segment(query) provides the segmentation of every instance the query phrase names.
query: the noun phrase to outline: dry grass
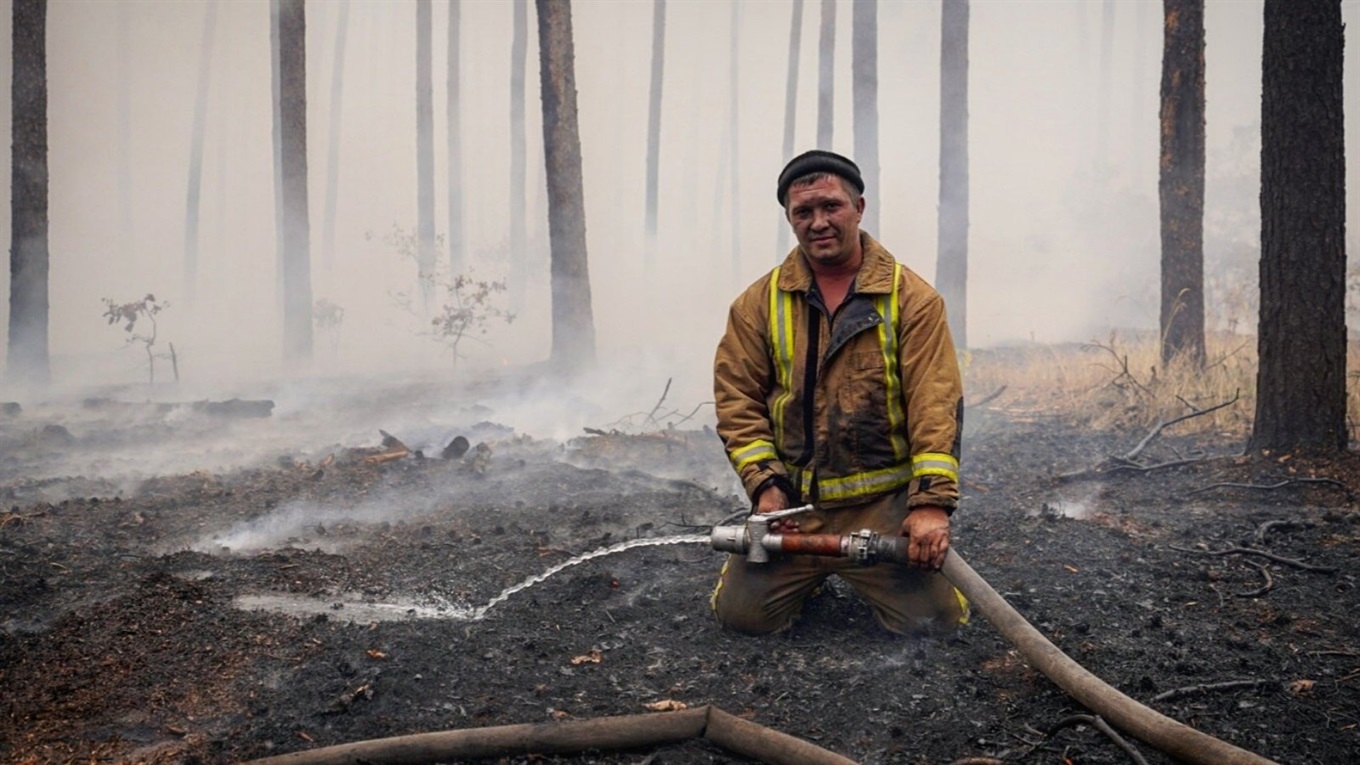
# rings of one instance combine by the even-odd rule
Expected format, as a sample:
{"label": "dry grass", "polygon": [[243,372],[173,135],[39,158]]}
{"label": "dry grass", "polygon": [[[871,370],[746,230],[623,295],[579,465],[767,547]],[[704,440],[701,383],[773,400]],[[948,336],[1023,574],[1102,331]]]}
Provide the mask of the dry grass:
{"label": "dry grass", "polygon": [[[985,406],[1018,417],[1057,419],[1097,429],[1146,430],[1166,421],[1237,399],[1234,404],[1175,425],[1179,433],[1210,433],[1241,440],[1249,436],[1255,409],[1256,337],[1223,333],[1206,337],[1207,364],[1202,371],[1178,365],[1162,370],[1156,335],[1112,334],[1104,340],[1081,344],[1019,346],[970,352],[962,356],[968,404],[976,404],[1004,386],[1005,390]],[[1348,375],[1348,422],[1360,423],[1360,374]],[[1360,369],[1359,346],[1352,342],[1348,369]]]}

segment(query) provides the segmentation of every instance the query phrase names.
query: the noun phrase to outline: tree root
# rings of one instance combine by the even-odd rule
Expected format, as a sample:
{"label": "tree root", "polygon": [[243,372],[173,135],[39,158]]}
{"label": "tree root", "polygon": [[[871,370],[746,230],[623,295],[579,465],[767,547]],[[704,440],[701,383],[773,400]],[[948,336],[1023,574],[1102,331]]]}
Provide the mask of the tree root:
{"label": "tree root", "polygon": [[1246,592],[1235,593],[1236,597],[1247,598],[1251,598],[1258,597],[1267,593],[1274,588],[1274,581],[1269,571],[1268,564],[1258,564],[1249,560],[1245,560],[1244,562],[1260,570],[1264,578],[1264,584],[1258,589]]}
{"label": "tree root", "polygon": [[[1332,485],[1346,492],[1348,498],[1354,499],[1355,495],[1348,486],[1337,480],[1329,478],[1311,478],[1301,477],[1282,480],[1273,484],[1258,484],[1227,482],[1217,483],[1190,491],[1189,495],[1202,493],[1221,488],[1232,488],[1267,491],[1274,490],[1298,484],[1317,484]],[[1288,524],[1287,520],[1267,522],[1266,526],[1273,524]],[[1263,532],[1258,531],[1258,537],[1263,536]]]}

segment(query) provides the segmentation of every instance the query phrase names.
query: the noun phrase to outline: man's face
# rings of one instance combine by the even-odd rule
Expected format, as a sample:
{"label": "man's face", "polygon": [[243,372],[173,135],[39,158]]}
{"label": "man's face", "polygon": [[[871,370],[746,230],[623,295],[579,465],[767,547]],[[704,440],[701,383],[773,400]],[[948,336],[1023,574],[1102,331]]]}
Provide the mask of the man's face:
{"label": "man's face", "polygon": [[839,177],[829,175],[809,185],[791,187],[787,194],[786,215],[792,226],[801,248],[813,267],[856,267],[860,256],[859,239],[859,225],[865,205],[863,196],[854,201]]}

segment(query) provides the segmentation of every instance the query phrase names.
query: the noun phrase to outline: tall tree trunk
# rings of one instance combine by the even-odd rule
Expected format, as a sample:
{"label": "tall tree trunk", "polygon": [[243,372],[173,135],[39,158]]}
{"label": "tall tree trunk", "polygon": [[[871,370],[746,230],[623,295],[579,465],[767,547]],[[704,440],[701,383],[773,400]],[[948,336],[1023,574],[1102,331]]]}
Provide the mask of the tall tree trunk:
{"label": "tall tree trunk", "polygon": [[654,255],[657,234],[659,169],[659,153],[665,48],[665,0],[655,0],[653,7],[652,52],[646,167],[646,231],[645,254],[646,266],[650,268]]}
{"label": "tall tree trunk", "polygon": [[953,342],[960,348],[967,348],[967,291],[969,212],[968,93],[969,0],[942,0],[941,53],[940,187],[939,192],[936,285],[945,300]]}
{"label": "tall tree trunk", "polygon": [[739,203],[740,195],[740,152],[739,147],[740,83],[739,51],[740,3],[731,3],[730,37],[729,124],[729,149],[731,160],[729,165],[730,197],[729,212],[733,277],[740,275],[740,262],[741,254],[740,241],[741,207]]}
{"label": "tall tree trunk", "polygon": [[195,298],[199,251],[199,232],[204,142],[206,127],[206,115],[209,91],[217,4],[215,0],[209,0],[206,9],[201,41],[197,88],[191,142],[186,200],[185,255],[183,279],[185,299],[192,304]]}
{"label": "tall tree trunk", "polygon": [[877,85],[877,0],[855,0],[852,16],[852,88],[854,119],[854,158],[861,171],[863,179],[870,194],[874,195],[864,214],[863,226],[870,232],[876,235],[880,233],[878,225],[882,197],[879,182]]}
{"label": "tall tree trunk", "polygon": [[527,176],[525,109],[526,100],[527,20],[528,9],[527,0],[513,0],[513,14],[511,61],[510,112],[511,165],[510,172],[510,228],[508,261],[509,265],[509,290],[512,309],[517,313],[523,305],[528,266],[527,245]]}
{"label": "tall tree trunk", "polygon": [[50,380],[49,333],[48,167],[46,53],[46,0],[12,0],[12,65],[11,116],[12,122],[10,290],[6,380],[17,386],[44,385]]}
{"label": "tall tree trunk", "polygon": [[[794,147],[796,119],[797,90],[803,10],[803,0],[793,0],[790,29],[785,101],[784,128],[781,161],[787,161],[794,156]],[[790,226],[781,218],[778,222],[778,245],[776,257],[781,260],[786,256],[790,248],[789,242]]]}
{"label": "tall tree trunk", "polygon": [[270,0],[271,93],[273,166],[275,221],[276,260],[275,301],[280,317],[285,314],[286,294],[285,290],[286,276],[285,257],[288,250],[286,231],[287,219],[285,212],[284,168],[282,141],[283,129],[283,105],[280,22],[283,0]]}
{"label": "tall tree trunk", "polygon": [[416,0],[416,66],[417,226],[417,255],[422,308],[428,316],[432,308],[436,266],[434,219],[433,96],[432,53],[432,13],[431,0]]}
{"label": "tall tree trunk", "polygon": [[461,103],[461,31],[460,26],[461,0],[450,0],[448,11],[447,94],[446,113],[447,118],[448,188],[447,204],[448,208],[448,237],[450,277],[454,278],[462,273],[467,244],[463,208],[462,136],[460,115]]}
{"label": "tall tree trunk", "polygon": [[342,105],[344,74],[344,66],[348,24],[351,0],[340,0],[331,77],[326,188],[323,228],[322,261],[324,269],[329,273],[335,266],[335,235],[339,169],[339,151],[342,126]]}
{"label": "tall tree trunk", "polygon": [[1255,420],[1249,444],[1250,449],[1337,452],[1347,447],[1346,409],[1345,242],[1345,173],[1343,101],[1343,29],[1340,0],[1265,0],[1264,17],[1262,112],[1259,362]]}
{"label": "tall tree trunk", "polygon": [[1203,217],[1205,170],[1205,87],[1204,0],[1164,0],[1164,41],[1161,92],[1160,134],[1161,286],[1160,317],[1161,359],[1164,366],[1178,356],[1198,369],[1205,362],[1203,278]]}
{"label": "tall tree trunk", "polygon": [[281,176],[283,185],[284,249],[282,256],[283,278],[283,352],[285,361],[299,363],[311,360],[313,339],[310,270],[309,216],[306,134],[305,9],[304,0],[281,0],[278,4],[278,37]]}
{"label": "tall tree trunk", "polygon": [[539,45],[545,158],[548,194],[549,232],[551,242],[552,342],[551,363],[560,369],[577,372],[594,363],[595,357],[595,338],[586,242],[584,194],[578,122],[570,0],[536,0]]}
{"label": "tall tree trunk", "polygon": [[835,0],[822,0],[820,29],[819,52],[818,120],[817,139],[817,147],[824,150],[832,150],[834,119],[834,63],[835,41]]}
{"label": "tall tree trunk", "polygon": [[118,3],[117,8],[117,117],[117,148],[118,218],[119,222],[118,243],[118,262],[126,267],[132,267],[136,261],[136,252],[133,239],[131,130],[131,103],[132,75],[130,69],[130,56],[133,45],[129,29],[131,11],[127,3]]}

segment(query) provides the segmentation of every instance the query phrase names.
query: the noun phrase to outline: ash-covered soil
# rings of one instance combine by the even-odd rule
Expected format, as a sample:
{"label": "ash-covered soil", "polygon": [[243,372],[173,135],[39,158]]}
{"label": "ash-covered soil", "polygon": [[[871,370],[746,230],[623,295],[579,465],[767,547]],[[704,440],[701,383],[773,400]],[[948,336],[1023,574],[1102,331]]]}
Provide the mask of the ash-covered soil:
{"label": "ash-covered soil", "polygon": [[[703,428],[586,435],[560,442],[534,438],[495,422],[495,411],[469,405],[457,416],[400,429],[388,409],[374,406],[365,444],[308,440],[287,413],[236,421],[210,411],[136,407],[136,418],[50,408],[0,417],[0,762],[224,762],[423,731],[640,714],[657,704],[716,707],[865,763],[940,764],[981,757],[1008,763],[1125,763],[1130,756],[1089,726],[1051,727],[1084,709],[1032,668],[980,617],[949,639],[907,639],[886,634],[846,587],[827,587],[790,632],[767,638],[734,637],[715,628],[706,602],[721,558],[702,543],[644,546],[582,562],[506,599],[475,620],[469,614],[506,588],[579,555],[630,540],[698,535],[742,508],[715,435]],[[996,409],[971,413],[965,456],[965,499],[956,519],[955,549],[1058,647],[1115,687],[1175,719],[1282,763],[1360,762],[1359,463],[1354,453],[1328,463],[1283,455],[1243,457],[1238,441],[1162,434],[1135,462],[1144,467],[1191,457],[1199,461],[1147,470],[1107,459],[1131,450],[1146,433],[1102,433]],[[503,757],[500,762],[747,763],[703,739],[646,751]],[[134,475],[135,456],[152,448],[174,454],[163,475]],[[218,469],[245,453],[241,441],[271,444],[253,468]],[[404,442],[412,454],[382,462],[379,427]],[[470,441],[462,457],[439,454],[456,434]],[[1135,743],[1149,764],[1171,761],[1145,744]],[[1276,555],[1215,554],[1242,546]]]}

